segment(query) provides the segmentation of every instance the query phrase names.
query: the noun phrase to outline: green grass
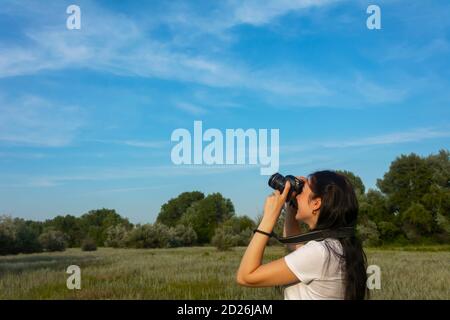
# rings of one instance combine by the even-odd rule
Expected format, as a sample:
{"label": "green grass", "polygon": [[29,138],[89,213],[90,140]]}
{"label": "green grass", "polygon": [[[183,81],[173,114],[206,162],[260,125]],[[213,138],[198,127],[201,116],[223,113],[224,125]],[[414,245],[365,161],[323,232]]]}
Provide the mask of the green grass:
{"label": "green grass", "polygon": [[[235,284],[235,274],[245,248],[241,247],[227,252],[220,252],[211,247],[192,247],[171,249],[120,249],[102,248],[94,252],[84,252],[79,249],[71,249],[58,253],[46,253],[0,257],[0,299],[283,299],[282,288],[246,288]],[[373,299],[450,299],[450,253],[449,248],[435,246],[407,251],[396,248],[387,250],[372,248],[366,250],[370,264],[378,264],[381,269],[381,290],[370,291]],[[66,286],[67,275],[64,270],[72,263],[81,267],[82,290],[69,290]],[[285,253],[282,247],[267,247],[264,262],[282,257]]]}

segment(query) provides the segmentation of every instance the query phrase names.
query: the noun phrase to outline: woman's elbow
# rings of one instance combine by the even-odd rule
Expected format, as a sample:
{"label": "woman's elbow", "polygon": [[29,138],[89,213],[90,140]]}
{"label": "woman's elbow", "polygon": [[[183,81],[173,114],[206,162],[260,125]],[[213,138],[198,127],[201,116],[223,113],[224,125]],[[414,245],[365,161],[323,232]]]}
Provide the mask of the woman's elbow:
{"label": "woman's elbow", "polygon": [[248,284],[245,279],[243,275],[242,274],[238,272],[236,275],[236,280],[237,284],[241,285],[242,286],[247,286]]}
{"label": "woman's elbow", "polygon": [[253,285],[252,283],[248,281],[248,279],[243,276],[238,274],[236,277],[236,280],[237,284],[242,285],[240,286],[252,287]]}
{"label": "woman's elbow", "polygon": [[245,282],[242,276],[238,273],[237,272],[236,279],[236,283],[242,286],[245,286]]}

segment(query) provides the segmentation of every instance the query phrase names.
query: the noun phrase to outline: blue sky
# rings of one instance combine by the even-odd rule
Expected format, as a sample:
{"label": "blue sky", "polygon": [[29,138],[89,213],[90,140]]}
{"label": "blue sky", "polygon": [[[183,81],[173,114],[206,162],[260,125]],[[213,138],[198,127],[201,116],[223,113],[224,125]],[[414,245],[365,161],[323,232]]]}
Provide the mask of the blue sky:
{"label": "blue sky", "polygon": [[[449,110],[450,94],[450,3],[446,1],[287,1],[105,1],[22,1],[0,0],[0,213],[39,221],[61,214],[80,215],[94,208],[114,208],[135,223],[153,222],[164,202],[184,191],[220,192],[234,202],[237,213],[254,217],[261,212],[265,196],[270,192],[265,177],[256,166],[178,167],[171,163],[171,133],[178,128],[192,129],[194,120],[202,120],[204,128],[280,129],[280,172],[305,175],[319,169],[345,169],[359,174],[368,189],[388,170],[390,162],[403,153],[429,154],[450,146]],[[381,9],[382,30],[369,30],[366,26],[368,4],[378,4]],[[68,30],[66,9],[72,3],[81,7],[81,30]]]}

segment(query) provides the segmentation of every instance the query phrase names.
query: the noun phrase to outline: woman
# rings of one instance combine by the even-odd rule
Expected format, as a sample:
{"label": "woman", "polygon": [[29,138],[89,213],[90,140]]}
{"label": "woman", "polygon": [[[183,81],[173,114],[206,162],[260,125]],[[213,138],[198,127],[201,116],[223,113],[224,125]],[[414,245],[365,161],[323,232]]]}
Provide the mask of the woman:
{"label": "woman", "polygon": [[[261,265],[264,249],[270,237],[256,231],[242,259],[237,275],[237,282],[241,285],[251,287],[261,287],[285,285],[284,295],[285,299],[364,299],[367,295],[366,257],[363,251],[361,243],[355,236],[337,239],[328,238],[322,241],[310,241],[303,245],[296,245],[288,247],[292,252],[282,258],[266,264]],[[343,227],[356,227],[358,211],[358,202],[352,185],[346,177],[333,171],[319,171],[310,175],[308,179],[299,176],[305,182],[302,193],[295,195],[297,208],[287,204],[284,231],[284,236],[290,236],[300,234],[299,221],[306,223],[311,230],[332,229]],[[282,194],[277,190],[266,199],[263,217],[258,227],[262,232],[271,233],[280,214],[290,188],[288,181]]]}

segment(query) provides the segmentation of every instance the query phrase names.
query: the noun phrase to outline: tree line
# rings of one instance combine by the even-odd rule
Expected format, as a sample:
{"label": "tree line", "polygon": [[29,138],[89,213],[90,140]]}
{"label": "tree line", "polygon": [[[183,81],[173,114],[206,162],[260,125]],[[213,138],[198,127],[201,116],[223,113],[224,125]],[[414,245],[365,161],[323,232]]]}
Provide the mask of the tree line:
{"label": "tree line", "polygon": [[[121,216],[113,209],[104,209],[93,210],[79,217],[71,215],[60,216],[44,221],[34,221],[0,215],[0,255],[65,250],[66,247],[80,247],[84,250],[95,250],[98,245],[117,248],[166,248],[197,245],[213,245],[221,249],[237,246],[246,246],[251,238],[253,229],[258,225],[261,215],[254,220],[247,216],[237,216],[232,201],[217,193],[206,195],[200,191],[184,192],[162,205],[155,223],[133,225],[128,219]],[[347,176],[354,186],[358,198],[360,209],[357,231],[365,245],[375,246],[389,244],[450,243],[450,154],[448,150],[443,150],[423,158],[413,153],[397,157],[382,178],[377,180],[378,191],[370,188],[367,192],[361,178],[349,171],[337,171]],[[282,213],[274,231],[281,235],[284,221],[284,213]],[[277,244],[276,240],[270,239],[269,245]]]}

